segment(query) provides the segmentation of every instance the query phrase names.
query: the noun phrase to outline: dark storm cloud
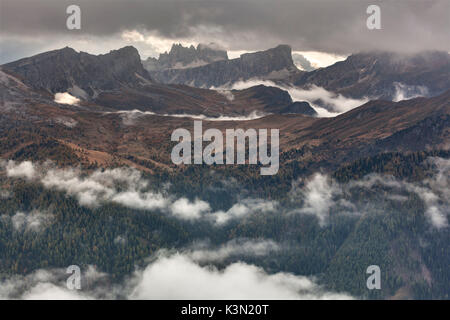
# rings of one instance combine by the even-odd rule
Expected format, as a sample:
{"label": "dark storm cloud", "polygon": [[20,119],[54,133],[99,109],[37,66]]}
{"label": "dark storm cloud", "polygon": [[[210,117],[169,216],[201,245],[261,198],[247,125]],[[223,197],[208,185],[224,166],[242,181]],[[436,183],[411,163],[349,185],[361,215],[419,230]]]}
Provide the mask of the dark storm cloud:
{"label": "dark storm cloud", "polygon": [[[272,1],[260,0],[195,0],[122,0],[39,0],[1,0],[1,34],[18,42],[20,38],[34,36],[43,37],[49,41],[69,35],[87,35],[107,37],[115,37],[120,31],[133,29],[156,32],[162,37],[177,40],[194,36],[201,37],[201,32],[214,30],[216,38],[209,41],[219,40],[231,50],[254,50],[263,49],[281,43],[287,43],[293,46],[294,50],[311,50],[342,53],[376,49],[409,51],[429,49],[450,50],[449,32],[450,28],[450,0],[402,0],[398,1],[366,0],[299,0],[295,1],[283,0]],[[82,31],[69,31],[65,28],[66,8],[69,4],[78,4],[82,11]],[[369,4],[378,4],[381,8],[382,30],[369,31],[366,27],[366,9]]]}

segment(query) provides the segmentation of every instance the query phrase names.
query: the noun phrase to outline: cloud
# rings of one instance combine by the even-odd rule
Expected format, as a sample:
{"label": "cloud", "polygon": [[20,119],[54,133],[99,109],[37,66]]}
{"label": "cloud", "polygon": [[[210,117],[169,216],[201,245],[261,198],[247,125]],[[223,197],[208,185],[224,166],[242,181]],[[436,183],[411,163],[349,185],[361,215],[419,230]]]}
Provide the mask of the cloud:
{"label": "cloud", "polygon": [[44,187],[57,189],[77,198],[81,205],[93,207],[100,205],[104,202],[115,202],[130,207],[140,209],[148,209],[161,208],[166,206],[168,201],[162,194],[153,192],[147,190],[148,182],[139,171],[131,168],[120,168],[101,170],[97,170],[90,174],[85,174],[78,168],[59,168],[55,167],[50,163],[45,163],[41,165],[35,164],[29,161],[18,163],[11,160],[4,164],[8,177],[21,177],[31,180],[36,180],[42,183]]}
{"label": "cloud", "polygon": [[341,190],[328,176],[318,173],[313,176],[305,185],[303,189],[297,190],[295,187],[290,193],[291,197],[300,197],[303,201],[303,205],[297,212],[314,215],[318,218],[319,224],[323,226],[326,223],[330,213],[330,209],[335,205],[335,197],[341,194]]}
{"label": "cloud", "polygon": [[245,116],[225,116],[221,115],[217,117],[209,117],[204,115],[182,114],[159,114],[149,111],[143,111],[135,109],[136,110],[123,110],[112,112],[105,112],[105,114],[115,113],[120,114],[125,125],[133,125],[137,119],[138,119],[142,116],[149,115],[154,115],[163,117],[186,118],[209,121],[246,121],[258,119],[262,118],[268,115],[268,113],[258,111],[254,111],[249,114]]}
{"label": "cloud", "polygon": [[[309,61],[313,69],[323,68],[334,64],[337,62],[345,60],[349,56],[345,55],[339,55],[331,53],[311,51],[293,51],[293,55],[294,63],[298,63],[296,61],[297,54],[302,56]],[[309,70],[304,70],[307,71]]]}
{"label": "cloud", "polygon": [[179,218],[188,220],[197,219],[201,218],[204,213],[210,211],[211,209],[210,205],[207,202],[196,199],[194,202],[190,202],[187,198],[180,198],[171,204],[170,208],[173,214],[174,215]]}
{"label": "cloud", "polygon": [[412,187],[410,188],[422,198],[427,206],[427,210],[426,213],[434,226],[438,228],[443,228],[448,227],[448,218],[450,211],[450,159],[445,159],[437,157],[432,157],[427,160],[429,164],[434,167],[435,173],[432,177],[424,180],[425,188]]}
{"label": "cloud", "polygon": [[210,121],[246,121],[258,119],[262,118],[268,115],[268,113],[266,113],[258,111],[252,111],[251,113],[245,116],[225,116],[221,115],[217,117],[210,117],[202,115],[177,114],[169,115],[171,114],[166,114],[163,116],[180,117],[187,117],[195,119]]}
{"label": "cloud", "polygon": [[132,208],[148,210],[165,208],[168,204],[169,199],[165,198],[161,193],[146,190],[148,185],[148,181],[144,179],[139,171],[129,168],[119,168],[102,170],[98,170],[87,176],[82,176],[81,170],[70,168],[66,169],[52,168],[44,173],[40,180],[45,187],[64,191],[68,194],[76,197],[81,205],[88,206],[97,206],[107,202],[112,202]]}
{"label": "cloud", "polygon": [[288,92],[290,95],[293,101],[307,101],[316,111],[319,117],[334,117],[360,106],[368,102],[369,98],[357,99],[348,98],[340,94],[336,94],[325,89],[324,88],[313,85],[306,89],[302,89],[290,86],[279,85],[271,81],[263,80],[251,80],[247,81],[242,81],[234,83],[229,89],[241,90],[249,88],[254,86],[261,85],[277,87]]}
{"label": "cloud", "polygon": [[208,203],[204,201],[196,199],[194,202],[190,202],[187,198],[181,198],[170,205],[169,211],[176,217],[185,220],[197,220],[201,219],[212,223],[217,226],[222,226],[234,220],[242,219],[246,217],[260,213],[274,212],[278,204],[276,201],[270,201],[259,199],[241,199],[227,210],[213,211]]}
{"label": "cloud", "polygon": [[205,299],[209,300],[218,299],[231,299],[235,300],[248,299],[256,300],[263,299],[269,300],[290,299],[351,299],[350,295],[326,292],[310,278],[285,273],[267,274],[262,268],[244,263],[234,263],[221,270],[215,268],[211,266],[201,266],[184,254],[175,254],[170,256],[161,256],[153,263],[148,266],[139,276],[140,280],[131,293],[130,298],[135,299]]}
{"label": "cloud", "polygon": [[[390,188],[390,199],[395,195],[394,191],[401,196],[404,192],[416,194],[424,203],[425,207],[425,214],[433,227],[440,229],[448,227],[448,216],[450,212],[450,160],[441,158],[431,157],[426,161],[434,167],[434,174],[431,178],[425,179],[420,183],[413,183],[405,181],[401,181],[391,176],[383,176],[374,174],[369,175],[358,181],[354,181],[349,184],[349,188],[356,187],[361,187],[369,189],[373,188],[378,185]],[[394,200],[398,201],[399,197]]]}
{"label": "cloud", "polygon": [[193,261],[204,263],[205,262],[221,262],[231,257],[254,257],[265,256],[271,253],[277,252],[281,249],[280,245],[271,240],[260,240],[238,239],[234,239],[221,246],[212,248],[207,242],[194,243],[193,249],[184,251]]}
{"label": "cloud", "polygon": [[312,85],[307,89],[287,88],[288,91],[294,101],[308,101],[315,109],[318,114],[323,117],[336,116],[360,106],[368,102],[369,98],[356,99],[348,98],[340,94],[336,94],[318,86]]}
{"label": "cloud", "polygon": [[[293,214],[304,214],[316,216],[321,226],[327,225],[332,214],[360,215],[367,211],[367,207],[361,207],[352,200],[352,192],[359,189],[375,191],[382,187],[388,194],[385,199],[399,202],[408,201],[411,194],[415,195],[421,199],[425,207],[424,213],[431,225],[437,229],[442,229],[448,227],[448,216],[450,212],[450,160],[431,157],[426,162],[433,167],[434,172],[432,176],[419,182],[409,182],[405,180],[401,180],[389,175],[370,174],[358,180],[354,180],[340,184],[328,176],[320,173],[315,174],[305,181],[301,180],[294,182],[288,196],[294,207],[289,212]],[[366,201],[364,205],[378,205],[370,201]]]}
{"label": "cloud", "polygon": [[306,58],[301,54],[297,53],[293,53],[292,56],[294,63],[300,70],[307,71],[312,71],[316,69],[307,58]]}
{"label": "cloud", "polygon": [[111,199],[111,201],[131,208],[147,210],[162,208],[166,207],[169,200],[165,198],[162,194],[158,193],[148,192],[141,192],[133,190],[133,191],[120,192],[114,195]]}
{"label": "cloud", "polygon": [[395,91],[394,97],[393,101],[398,102],[398,101],[411,99],[419,97],[426,97],[429,95],[429,91],[427,87],[423,86],[409,85],[407,85],[397,82],[394,83]]}
{"label": "cloud", "polygon": [[56,280],[57,276],[52,270],[38,270],[26,276],[17,275],[7,278],[3,278],[0,282],[0,299],[16,299],[20,298],[24,299],[35,296],[35,292],[41,292],[43,296],[49,299],[57,299],[65,296],[69,299],[74,298],[79,299],[77,294],[73,294],[69,297],[70,293],[67,289],[66,293],[59,287],[52,285],[51,282]]}
{"label": "cloud", "polygon": [[232,92],[228,90],[219,90],[221,89],[217,90],[218,93],[224,96],[225,96],[226,99],[231,102],[232,101],[234,100],[234,96]]}
{"label": "cloud", "polygon": [[34,167],[31,161],[27,161],[21,162],[22,163],[16,165],[16,163],[15,162],[10,160],[6,165],[6,170],[8,178],[9,177],[16,177],[29,179],[29,180],[34,178],[36,174],[35,168]]}
{"label": "cloud", "polygon": [[56,93],[54,99],[54,100],[56,103],[72,105],[77,105],[80,101],[81,100],[77,98],[66,92],[64,93]]}
{"label": "cloud", "polygon": [[89,299],[89,296],[84,297],[84,296],[76,292],[63,287],[61,287],[51,283],[38,283],[22,296],[22,300],[82,300]]}
{"label": "cloud", "polygon": [[33,181],[38,181],[45,187],[49,189],[56,189],[76,198],[81,206],[97,207],[107,203],[115,203],[130,208],[142,210],[159,210],[179,219],[186,220],[200,220],[209,221],[218,226],[224,225],[232,220],[243,218],[251,214],[273,211],[277,207],[277,202],[258,199],[244,199],[239,201],[226,211],[213,211],[209,203],[199,199],[192,201],[184,197],[178,198],[167,194],[167,190],[152,190],[148,180],[142,177],[142,172],[132,168],[121,168],[97,170],[89,174],[85,173],[79,168],[57,168],[50,161],[40,165],[27,161],[18,163],[12,160],[1,163],[6,170],[7,176],[17,178],[21,177]]}
{"label": "cloud", "polygon": [[49,213],[43,212],[36,210],[26,213],[19,211],[15,215],[11,216],[5,215],[1,215],[0,217],[3,222],[11,223],[12,226],[15,231],[30,231],[39,232],[49,224],[53,218],[53,215]]}
{"label": "cloud", "polygon": [[[104,286],[103,280],[109,278],[106,274],[99,272],[93,267],[89,266],[82,274],[82,288],[88,290],[69,290],[65,282],[70,275],[63,269],[43,269],[37,270],[27,275],[16,275],[3,278],[0,282],[0,299],[43,300],[83,300],[99,298],[113,298],[117,295],[112,289]],[[90,291],[87,284],[92,284],[96,291]]]}
{"label": "cloud", "polygon": [[218,211],[213,213],[208,217],[215,222],[216,225],[222,225],[227,223],[232,220],[237,219],[241,219],[251,214],[271,212],[275,211],[277,207],[278,203],[275,201],[270,201],[258,199],[243,199],[237,203],[232,206],[229,210],[225,211]]}
{"label": "cloud", "polygon": [[352,201],[351,192],[356,188],[373,189],[379,186],[390,189],[388,199],[399,202],[409,193],[415,194],[424,202],[426,209],[425,214],[433,226],[439,229],[448,227],[448,219],[450,192],[450,160],[439,158],[431,158],[426,162],[434,169],[432,177],[414,183],[397,179],[389,175],[370,174],[360,179],[343,184],[338,183],[326,175],[319,173],[314,174],[308,179],[294,182],[288,197],[292,203],[286,208],[276,201],[248,198],[239,199],[228,210],[215,210],[209,203],[199,199],[190,200],[184,197],[169,196],[167,189],[152,190],[148,182],[138,170],[130,168],[119,168],[94,171],[90,174],[82,173],[80,169],[68,168],[56,168],[50,164],[34,165],[28,161],[17,163],[13,161],[1,162],[9,177],[21,177],[42,183],[44,187],[57,189],[75,197],[82,206],[94,207],[109,203],[116,203],[129,208],[144,210],[157,210],[182,220],[199,221],[207,221],[218,227],[253,215],[286,212],[313,215],[317,217],[320,225],[327,225],[331,212],[340,212],[346,214],[359,215],[358,206]]}
{"label": "cloud", "polygon": [[89,282],[96,284],[80,290],[71,291],[67,288],[64,280],[69,276],[62,270],[39,270],[27,276],[16,276],[0,281],[0,299],[9,299],[54,300],[68,299],[72,300],[89,299],[138,299],[145,300],[156,299],[220,300],[226,299],[241,300],[259,300],[306,299],[310,300],[319,299],[354,299],[350,295],[343,293],[329,292],[322,287],[312,278],[285,273],[270,274],[261,268],[256,266],[240,262],[231,264],[222,269],[218,269],[212,265],[201,265],[186,254],[181,253],[171,254],[159,252],[154,260],[143,269],[135,272],[131,277],[116,285],[108,285],[107,281],[101,282],[107,275],[98,273],[91,266],[87,273],[82,273],[82,276],[94,272],[94,277]]}
{"label": "cloud", "polygon": [[[357,1],[353,0],[338,1],[282,0],[276,2],[264,0],[220,1],[186,1],[180,0],[158,1],[133,0],[112,2],[107,0],[88,1],[82,0],[76,1],[82,12],[81,30],[74,32],[65,27],[67,2],[56,0],[31,1],[23,0],[2,0],[2,35],[8,35],[20,40],[33,34],[35,38],[45,38],[49,42],[55,43],[65,39],[69,42],[78,42],[82,45],[83,39],[95,37],[104,41],[90,42],[90,46],[100,48],[101,44],[110,42],[112,37],[152,47],[148,40],[148,33],[154,37],[155,46],[164,45],[164,41],[207,43],[213,40],[231,50],[261,50],[282,43],[291,43],[296,51],[318,51],[340,53],[346,53],[364,50],[400,50],[404,51],[438,49],[449,51],[448,35],[449,25],[448,15],[450,3],[446,0],[422,1],[414,0],[380,1],[382,30],[369,30],[366,25],[367,18],[366,9],[374,1],[366,0]],[[20,48],[17,42],[5,46],[7,52],[29,50],[30,44],[23,40],[24,49]],[[128,30],[123,39],[119,38],[124,30]]]}

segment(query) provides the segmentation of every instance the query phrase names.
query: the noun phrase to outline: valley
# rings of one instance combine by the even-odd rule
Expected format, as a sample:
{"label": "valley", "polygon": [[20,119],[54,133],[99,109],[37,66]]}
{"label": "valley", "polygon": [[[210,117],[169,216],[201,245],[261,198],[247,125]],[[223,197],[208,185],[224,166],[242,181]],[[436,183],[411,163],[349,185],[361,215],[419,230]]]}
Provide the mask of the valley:
{"label": "valley", "polygon": [[[282,46],[229,61],[225,52],[199,53],[199,48],[189,48],[190,56],[180,62],[170,54],[150,61],[154,67],[145,69],[136,48],[127,47],[97,56],[67,48],[48,52],[3,65],[0,71],[0,199],[0,282],[14,275],[23,277],[23,282],[8,297],[20,297],[28,286],[36,286],[35,272],[46,269],[57,284],[59,270],[75,262],[85,269],[104,274],[95,278],[85,293],[91,298],[140,298],[139,279],[129,280],[137,273],[157,281],[156,270],[183,265],[187,270],[216,279],[242,273],[247,280],[258,274],[270,283],[277,278],[296,288],[295,292],[281,291],[281,297],[394,299],[399,297],[447,299],[449,292],[448,212],[450,91],[448,57],[437,53],[428,53],[400,62],[392,77],[392,56],[383,54],[354,55],[329,67],[307,72],[298,70],[293,64],[289,46]],[[214,128],[225,137],[227,130],[279,130],[279,169],[276,175],[260,176],[261,163],[246,165],[172,163],[171,152],[178,143],[170,138],[175,129],[183,128],[194,137],[196,121],[201,121],[203,132]],[[295,101],[288,91],[273,86],[259,85],[240,90],[211,88],[256,77],[282,85],[288,84],[302,90],[309,85],[317,85],[345,97],[373,96],[368,102],[333,117],[319,117],[315,109],[319,101]],[[394,101],[396,81],[412,86],[427,86],[424,96]],[[375,263],[382,268],[382,290],[367,291],[365,268]],[[54,101],[56,93],[68,93],[77,102],[63,103]],[[197,54],[203,55],[202,65],[192,66]],[[116,294],[108,289],[111,283],[120,288]],[[139,283],[133,292],[127,287],[128,283]],[[427,71],[421,70],[422,59],[426,59]],[[289,72],[276,73],[287,65]],[[216,68],[221,76],[215,79]]]}

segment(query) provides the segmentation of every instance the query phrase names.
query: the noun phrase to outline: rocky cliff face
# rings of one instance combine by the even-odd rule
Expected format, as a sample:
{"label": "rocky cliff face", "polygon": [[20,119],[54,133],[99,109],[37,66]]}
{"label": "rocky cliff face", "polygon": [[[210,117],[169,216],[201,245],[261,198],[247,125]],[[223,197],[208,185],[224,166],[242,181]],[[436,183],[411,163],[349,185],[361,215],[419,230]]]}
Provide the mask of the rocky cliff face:
{"label": "rocky cliff face", "polygon": [[317,112],[313,109],[309,103],[304,101],[297,101],[280,110],[280,114],[301,114],[309,116],[318,116]]}
{"label": "rocky cliff face", "polygon": [[93,55],[83,52],[78,53],[73,49],[68,47],[58,50],[51,51],[3,65],[2,68],[19,76],[24,79],[25,84],[37,89],[44,90],[50,93],[69,92],[73,95],[84,99],[97,96],[101,91],[118,89],[122,87],[133,87],[151,81],[149,74],[143,67],[137,50],[130,46],[102,55]]}
{"label": "rocky cliff face", "polygon": [[219,48],[214,44],[205,45],[203,44],[199,44],[196,49],[194,46],[184,47],[180,44],[174,44],[169,53],[164,53],[160,55],[159,59],[151,58],[148,59],[143,62],[144,67],[149,71],[161,71],[171,69],[183,69],[201,66],[217,61],[228,60],[228,56],[226,51]]}
{"label": "rocky cliff face", "polygon": [[[59,104],[76,104],[78,108],[101,111],[132,110],[150,111],[161,114],[200,114],[211,117],[228,116],[246,116],[254,112],[276,114],[293,103],[288,92],[275,87],[258,86],[242,90],[207,90],[181,85],[160,84],[152,81],[147,71],[143,69],[137,50],[132,47],[126,47],[106,54],[97,56],[84,53],[77,53],[74,49],[67,48],[48,52],[4,65],[0,69],[0,106],[13,107],[27,99],[31,99],[36,103],[52,105]],[[79,99],[73,100],[55,99],[57,93],[68,92]]]}
{"label": "rocky cliff face", "polygon": [[185,69],[172,69],[151,73],[156,80],[164,83],[179,84],[184,84],[197,87],[219,87],[228,85],[238,81],[243,81],[255,78],[269,80],[273,80],[284,79],[295,73],[299,72],[293,63],[290,46],[285,45],[281,45],[275,48],[260,52],[244,54],[239,58],[231,60],[226,60],[214,62],[203,66]]}
{"label": "rocky cliff face", "polygon": [[357,53],[348,57],[345,61],[339,62],[331,66],[306,73],[297,74],[293,82],[296,86],[307,87],[313,84],[346,96],[356,98],[369,97],[390,100],[398,100],[411,98],[415,96],[435,96],[450,88],[450,55],[446,52],[424,52],[413,54],[404,54],[388,52]]}

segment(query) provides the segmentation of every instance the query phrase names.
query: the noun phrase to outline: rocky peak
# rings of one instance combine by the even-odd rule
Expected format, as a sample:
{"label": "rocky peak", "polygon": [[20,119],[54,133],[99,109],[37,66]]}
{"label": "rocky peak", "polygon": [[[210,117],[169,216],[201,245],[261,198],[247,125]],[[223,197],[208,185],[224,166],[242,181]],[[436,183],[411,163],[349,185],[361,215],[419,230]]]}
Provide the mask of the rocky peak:
{"label": "rocky peak", "polygon": [[192,45],[189,47],[185,47],[180,44],[173,44],[170,52],[161,53],[159,59],[150,58],[144,61],[144,65],[148,71],[174,69],[182,69],[196,67],[208,64],[217,61],[228,60],[228,56],[226,51],[219,48],[214,44],[212,43],[208,45],[200,44],[196,48]]}
{"label": "rocky peak", "polygon": [[147,71],[143,68],[138,51],[133,47],[129,46],[101,55],[94,55],[83,52],[78,53],[73,49],[68,47],[40,54],[3,65],[3,68],[21,76],[26,84],[38,89],[43,89],[51,93],[66,92],[70,92],[78,97],[86,99],[95,95],[100,91],[118,89],[123,86],[127,86],[131,87],[140,85],[143,82],[152,81]]}
{"label": "rocky peak", "polygon": [[125,46],[125,47],[115,50],[110,51],[108,54],[100,55],[101,56],[111,56],[115,58],[120,58],[129,59],[134,61],[140,61],[140,56],[138,51],[135,47],[131,46]]}
{"label": "rocky peak", "polygon": [[450,56],[447,52],[435,51],[426,51],[415,53],[380,52],[372,52],[368,53],[366,52],[354,54],[348,57],[346,61],[349,64],[358,67],[369,67],[373,66],[387,73],[400,73],[415,70],[419,71],[425,68],[429,69],[443,67],[448,67],[450,60]]}
{"label": "rocky peak", "polygon": [[314,84],[327,90],[342,94],[349,97],[358,99],[366,97],[389,100],[393,100],[400,95],[412,96],[416,95],[435,96],[449,88],[450,82],[450,56],[447,52],[431,51],[407,53],[375,51],[377,52],[364,52],[353,54],[343,61],[338,62],[333,65],[306,73],[300,74],[294,82],[295,85],[306,88]]}
{"label": "rocky peak", "polygon": [[248,53],[241,55],[240,59],[242,64],[247,66],[251,68],[258,66],[265,69],[267,73],[275,71],[285,70],[290,71],[297,69],[294,64],[292,57],[292,50],[290,46],[286,45],[279,45],[277,47],[263,51],[252,53]]}
{"label": "rocky peak", "polygon": [[239,58],[228,60],[217,61],[203,66],[178,70],[173,69],[158,71],[152,74],[159,82],[168,83],[185,84],[198,87],[215,87],[226,86],[238,81],[243,81],[255,78],[265,80],[278,80],[287,78],[293,74],[299,72],[294,63],[291,55],[292,51],[291,47],[287,45],[280,45],[276,47],[265,51],[243,54]]}
{"label": "rocky peak", "polygon": [[228,60],[228,56],[227,51],[221,48],[217,45],[213,43],[207,44],[203,44],[199,43],[196,49],[197,53],[200,58],[201,59],[210,62],[225,60]]}

